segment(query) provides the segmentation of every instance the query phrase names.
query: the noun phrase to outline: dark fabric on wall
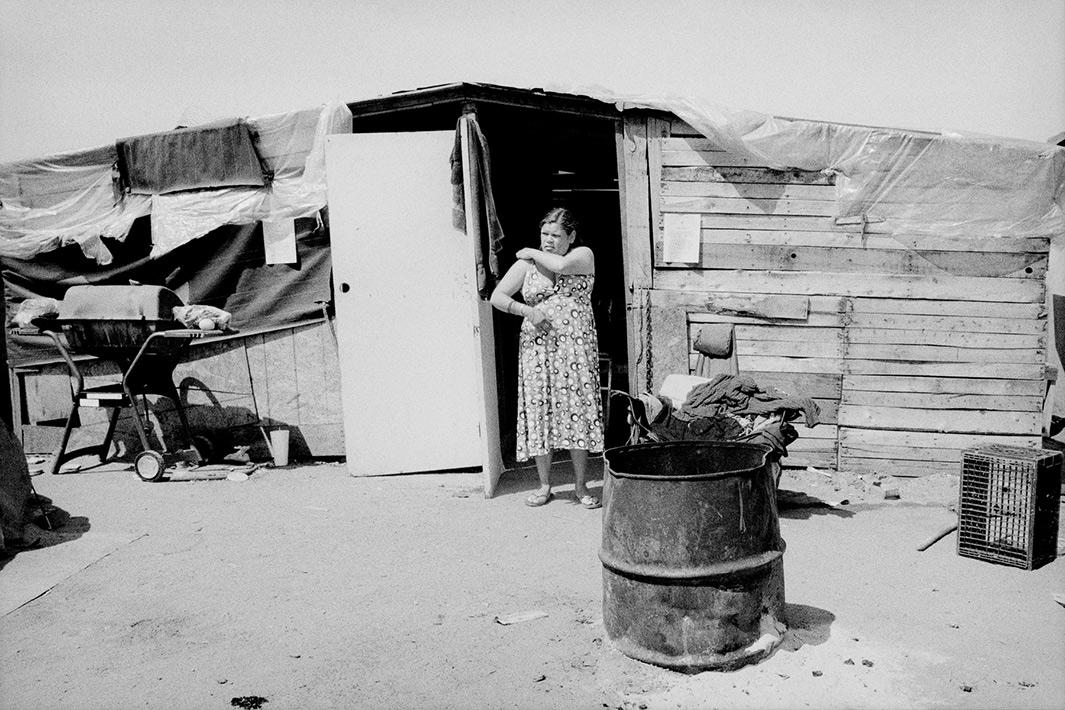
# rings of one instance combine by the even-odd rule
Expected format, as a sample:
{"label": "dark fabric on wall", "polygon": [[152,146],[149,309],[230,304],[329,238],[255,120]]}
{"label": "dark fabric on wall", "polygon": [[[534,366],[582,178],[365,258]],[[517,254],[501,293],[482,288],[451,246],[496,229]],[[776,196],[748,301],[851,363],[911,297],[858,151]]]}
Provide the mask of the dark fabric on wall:
{"label": "dark fabric on wall", "polygon": [[150,258],[150,225],[147,217],[137,221],[125,243],[107,243],[116,258],[111,266],[101,267],[84,257],[76,245],[41,255],[33,261],[0,259],[6,312],[5,324],[8,366],[39,360],[58,356],[50,339],[45,337],[11,335],[6,329],[20,302],[29,297],[62,298],[67,288],[79,284],[126,284],[131,280],[146,284],[165,286],[181,294],[187,287],[186,303],[216,306],[232,314],[231,327],[244,330],[297,323],[322,315],[318,301],[331,302],[331,266],[327,217],[322,220],[313,217],[296,219],[297,264],[266,265],[261,225],[226,225],[159,258]]}
{"label": "dark fabric on wall", "polygon": [[236,119],[189,128],[122,139],[115,142],[122,186],[135,194],[163,194],[183,190],[243,186],[265,186],[269,177],[257,152],[255,138],[249,125],[244,120]]}
{"label": "dark fabric on wall", "polygon": [[[453,194],[452,222],[456,228],[465,231],[467,218],[478,219],[480,240],[474,244],[478,292],[483,299],[488,299],[501,275],[499,256],[503,248],[504,233],[497,211],[491,183],[491,162],[487,142],[474,113],[465,114],[470,130],[470,151],[473,158],[471,167],[472,185],[464,186],[463,156],[461,146],[462,118],[457,124],[453,149],[450,159]],[[465,192],[471,190],[478,214],[469,217],[465,212]]]}

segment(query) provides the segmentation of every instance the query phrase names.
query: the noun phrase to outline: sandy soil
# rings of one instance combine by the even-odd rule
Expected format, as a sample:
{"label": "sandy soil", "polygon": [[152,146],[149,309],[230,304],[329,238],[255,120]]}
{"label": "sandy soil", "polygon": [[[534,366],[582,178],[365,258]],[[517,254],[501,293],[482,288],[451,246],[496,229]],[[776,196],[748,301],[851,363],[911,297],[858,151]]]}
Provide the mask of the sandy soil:
{"label": "sandy soil", "polygon": [[[544,508],[529,509],[521,501],[535,482],[532,470],[508,474],[496,499],[484,500],[478,474],[430,474],[356,480],[336,463],[260,471],[245,480],[147,484],[119,466],[33,480],[70,518],[64,530],[41,534],[48,547],[18,554],[0,570],[0,585],[38,584],[43,595],[0,617],[0,705],[4,708],[225,708],[261,704],[265,708],[802,708],[1065,708],[1065,610],[1051,595],[1065,591],[1065,560],[1028,572],[956,556],[953,534],[921,554],[915,546],[952,520],[957,481],[949,476],[909,481],[803,471],[784,472],[781,497],[789,630],[782,647],[768,660],[735,672],[684,675],[631,660],[614,650],[602,627],[600,564],[597,555],[602,517],[567,500],[568,485]],[[504,626],[496,616],[528,611],[545,612],[542,618]],[[884,488],[898,488],[899,500],[884,500]],[[562,463],[557,480],[570,480]]]}

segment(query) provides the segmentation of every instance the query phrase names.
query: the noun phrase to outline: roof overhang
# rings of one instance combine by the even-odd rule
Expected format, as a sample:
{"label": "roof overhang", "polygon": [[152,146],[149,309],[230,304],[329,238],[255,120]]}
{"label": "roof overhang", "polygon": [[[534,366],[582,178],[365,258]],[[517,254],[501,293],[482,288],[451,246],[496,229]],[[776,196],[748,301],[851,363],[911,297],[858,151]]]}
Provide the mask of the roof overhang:
{"label": "roof overhang", "polygon": [[450,104],[460,106],[465,103],[472,103],[476,105],[495,105],[614,119],[619,118],[619,111],[611,104],[590,97],[548,91],[538,88],[526,89],[489,84],[461,82],[434,86],[399,92],[371,99],[354,101],[347,104],[355,118],[382,115],[412,109],[419,109]]}

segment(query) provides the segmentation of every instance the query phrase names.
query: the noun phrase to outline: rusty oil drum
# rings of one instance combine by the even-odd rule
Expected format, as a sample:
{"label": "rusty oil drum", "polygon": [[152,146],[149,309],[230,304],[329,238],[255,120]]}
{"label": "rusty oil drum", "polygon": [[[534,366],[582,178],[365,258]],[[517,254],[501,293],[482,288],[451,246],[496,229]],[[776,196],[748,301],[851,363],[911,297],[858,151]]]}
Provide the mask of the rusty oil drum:
{"label": "rusty oil drum", "polygon": [[622,653],[638,660],[682,671],[729,670],[764,659],[782,642],[784,631],[783,541],[780,536],[773,474],[770,469],[768,448],[755,444],[703,441],[678,441],[617,447],[606,451],[603,530],[600,556],[603,566],[603,618],[608,636]]}

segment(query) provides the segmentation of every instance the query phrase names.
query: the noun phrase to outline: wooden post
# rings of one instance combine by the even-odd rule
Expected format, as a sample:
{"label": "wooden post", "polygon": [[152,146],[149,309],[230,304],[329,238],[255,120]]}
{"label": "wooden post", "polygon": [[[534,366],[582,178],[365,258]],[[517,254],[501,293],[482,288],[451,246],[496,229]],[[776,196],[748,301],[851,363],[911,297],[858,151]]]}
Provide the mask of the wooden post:
{"label": "wooden post", "polygon": [[650,217],[650,191],[647,156],[647,118],[639,115],[625,115],[616,125],[616,143],[620,205],[622,210],[621,228],[622,228],[628,364],[630,392],[638,392],[646,390],[650,377],[649,328],[646,293],[653,286],[651,260],[652,236]]}

